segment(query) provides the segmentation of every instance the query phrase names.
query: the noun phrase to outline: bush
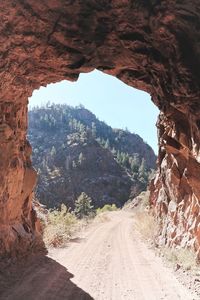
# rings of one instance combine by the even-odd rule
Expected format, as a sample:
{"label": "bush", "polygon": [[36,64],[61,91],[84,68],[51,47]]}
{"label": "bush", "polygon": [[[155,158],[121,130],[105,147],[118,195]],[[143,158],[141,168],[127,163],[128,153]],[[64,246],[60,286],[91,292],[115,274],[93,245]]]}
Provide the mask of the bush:
{"label": "bush", "polygon": [[68,241],[75,229],[75,225],[77,222],[77,220],[74,214],[70,213],[66,206],[62,203],[60,211],[58,210],[53,210],[48,212],[46,225],[45,223],[44,228],[44,241],[47,247],[51,246],[56,247],[58,247],[66,244],[67,240]]}
{"label": "bush", "polygon": [[116,211],[118,209],[116,205],[115,204],[109,205],[111,204],[107,204],[105,205],[101,208],[97,208],[96,213],[97,214],[98,214],[109,211]]}

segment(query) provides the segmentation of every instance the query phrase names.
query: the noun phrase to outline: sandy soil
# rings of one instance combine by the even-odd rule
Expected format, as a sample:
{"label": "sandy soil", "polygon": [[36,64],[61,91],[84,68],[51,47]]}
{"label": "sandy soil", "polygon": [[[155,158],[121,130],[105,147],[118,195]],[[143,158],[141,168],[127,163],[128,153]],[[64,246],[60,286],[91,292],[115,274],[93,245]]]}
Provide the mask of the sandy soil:
{"label": "sandy soil", "polygon": [[20,267],[23,271],[17,274],[18,280],[16,280],[16,274],[10,270],[11,281],[1,279],[0,294],[0,299],[18,300],[47,300],[51,299],[76,300],[88,300],[92,299],[99,300],[152,300],[165,299],[176,300],[180,299],[187,300],[198,299],[191,295],[189,291],[177,281],[172,271],[164,266],[160,258],[155,255],[140,239],[137,233],[133,231],[133,218],[130,213],[124,211],[120,212],[110,212],[104,222],[97,222],[90,226],[80,237],[72,240],[69,247],[57,250],[55,249],[50,251],[49,257],[34,258],[29,262]]}

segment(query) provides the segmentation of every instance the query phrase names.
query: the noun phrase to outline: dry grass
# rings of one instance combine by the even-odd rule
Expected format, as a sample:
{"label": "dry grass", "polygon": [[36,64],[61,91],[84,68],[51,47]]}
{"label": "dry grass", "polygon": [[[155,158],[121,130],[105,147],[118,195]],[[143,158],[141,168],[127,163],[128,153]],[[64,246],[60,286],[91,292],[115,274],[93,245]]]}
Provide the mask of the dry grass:
{"label": "dry grass", "polygon": [[95,223],[104,223],[110,221],[110,219],[107,212],[104,212],[97,214],[94,220]]}
{"label": "dry grass", "polygon": [[142,238],[151,242],[156,243],[155,241],[158,230],[158,225],[149,207],[149,192],[147,191],[143,192],[131,202],[128,205],[128,209],[132,210],[134,214],[133,216],[134,220],[134,226],[137,231],[141,234]]}
{"label": "dry grass", "polygon": [[107,217],[107,212],[112,210],[112,211],[117,209],[115,205],[107,205],[102,208],[98,210],[98,214],[95,218],[95,214],[88,217],[82,219],[78,219],[73,212],[70,212],[64,204],[62,204],[60,210],[56,209],[57,210],[51,210],[43,209],[37,210],[37,214],[41,222],[43,229],[43,239],[45,244],[47,248],[54,247],[64,247],[70,240],[72,238],[78,233],[79,233],[85,228],[92,222],[106,222],[110,220],[108,216]]}
{"label": "dry grass", "polygon": [[169,248],[165,247],[160,249],[162,254],[168,262],[172,263],[174,267],[180,267],[184,269],[185,270],[195,270],[197,267],[197,263],[195,254],[191,249],[183,248]]}
{"label": "dry grass", "polygon": [[43,234],[43,238],[46,246],[49,247],[60,247],[66,245],[66,244],[69,240],[74,232],[75,232],[78,221],[74,214],[70,213],[65,205],[61,204],[61,211],[57,210],[49,211],[47,216],[46,221],[44,224]]}
{"label": "dry grass", "polygon": [[115,204],[109,205],[111,204],[107,204],[105,205],[101,208],[97,208],[96,211],[96,215],[94,219],[94,222],[97,223],[104,223],[110,221],[110,219],[108,213],[109,212],[113,211],[117,211],[118,209],[116,205]]}
{"label": "dry grass", "polygon": [[[137,205],[133,210],[134,214],[134,221],[136,230],[138,231],[145,240],[147,240],[156,246],[156,249],[158,246],[156,241],[157,239],[157,235],[159,231],[159,226],[151,212],[149,205],[149,193],[143,192],[136,198],[139,198]],[[163,247],[159,246],[158,252],[171,264],[176,268],[181,268],[185,270],[195,270],[197,266],[196,257],[195,253],[191,249],[183,248],[173,248]]]}
{"label": "dry grass", "polygon": [[194,252],[190,249],[184,248],[172,248],[160,246],[157,245],[157,237],[159,230],[159,226],[150,210],[149,205],[149,193],[143,192],[136,198],[140,200],[136,201],[137,205],[133,210],[134,214],[134,222],[136,230],[138,231],[145,240],[147,240],[156,246],[160,255],[165,258],[166,261],[171,264],[176,268],[181,268],[185,270],[196,270],[197,266],[196,256]]}
{"label": "dry grass", "polygon": [[155,243],[155,238],[158,231],[158,226],[153,216],[150,211],[143,211],[137,210],[134,214],[134,222],[135,228],[141,235],[144,239]]}

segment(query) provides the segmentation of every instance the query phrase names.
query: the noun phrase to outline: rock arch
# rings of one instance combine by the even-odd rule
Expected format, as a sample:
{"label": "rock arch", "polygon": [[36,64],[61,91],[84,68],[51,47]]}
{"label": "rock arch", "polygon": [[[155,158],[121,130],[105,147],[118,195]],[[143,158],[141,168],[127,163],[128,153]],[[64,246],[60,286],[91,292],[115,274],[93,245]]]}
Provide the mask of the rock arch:
{"label": "rock arch", "polygon": [[117,77],[129,85],[150,93],[153,101],[159,108],[161,112],[158,122],[159,140],[158,174],[151,186],[151,201],[155,207],[156,215],[161,218],[161,241],[170,245],[178,244],[195,246],[196,251],[200,251],[200,184],[200,158],[199,154],[200,136],[199,132],[200,124],[200,8],[199,0],[119,0],[44,0],[3,0],[0,4],[0,76],[0,184],[0,254],[16,255],[37,244],[39,240],[39,227],[32,205],[32,191],[36,181],[36,175],[31,165],[31,148],[26,138],[27,120],[27,100],[33,90],[47,84],[65,79],[77,80],[79,73],[91,71],[95,68]]}

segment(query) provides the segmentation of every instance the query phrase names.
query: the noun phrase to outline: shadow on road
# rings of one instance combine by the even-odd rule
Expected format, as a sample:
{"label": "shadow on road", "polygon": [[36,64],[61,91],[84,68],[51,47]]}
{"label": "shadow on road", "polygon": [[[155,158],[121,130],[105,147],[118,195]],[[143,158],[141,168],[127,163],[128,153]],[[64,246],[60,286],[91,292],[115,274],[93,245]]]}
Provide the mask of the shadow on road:
{"label": "shadow on road", "polygon": [[0,299],[13,300],[61,300],[94,300],[91,296],[76,285],[71,281],[73,274],[69,273],[66,268],[61,265],[52,259],[48,257],[44,256],[36,256],[25,260],[24,260],[19,263],[2,268],[0,268]]}

